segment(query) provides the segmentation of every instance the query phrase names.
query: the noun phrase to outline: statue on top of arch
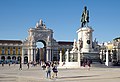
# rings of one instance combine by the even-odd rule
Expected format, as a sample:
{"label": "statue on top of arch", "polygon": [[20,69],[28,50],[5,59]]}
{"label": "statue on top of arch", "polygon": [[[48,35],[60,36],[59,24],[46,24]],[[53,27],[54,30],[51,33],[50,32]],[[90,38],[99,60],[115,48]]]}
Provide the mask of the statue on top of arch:
{"label": "statue on top of arch", "polygon": [[36,23],[36,28],[46,29],[46,25],[44,24],[43,23],[42,19],[40,19],[40,21]]}
{"label": "statue on top of arch", "polygon": [[42,19],[40,19],[39,24],[41,26],[43,26],[43,23]]}

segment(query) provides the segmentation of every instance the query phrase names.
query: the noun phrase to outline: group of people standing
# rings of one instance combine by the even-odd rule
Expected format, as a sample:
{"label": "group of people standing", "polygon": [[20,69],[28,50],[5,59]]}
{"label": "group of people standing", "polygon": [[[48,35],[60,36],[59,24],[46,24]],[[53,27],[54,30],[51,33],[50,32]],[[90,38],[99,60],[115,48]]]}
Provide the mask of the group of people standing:
{"label": "group of people standing", "polygon": [[57,78],[58,69],[57,68],[57,63],[46,62],[44,66],[46,71],[46,77],[52,79],[50,78],[55,78],[56,77]]}
{"label": "group of people standing", "polygon": [[81,66],[85,67],[87,64],[88,67],[88,69],[89,71],[91,66],[92,60],[88,59],[83,59],[81,62]]}

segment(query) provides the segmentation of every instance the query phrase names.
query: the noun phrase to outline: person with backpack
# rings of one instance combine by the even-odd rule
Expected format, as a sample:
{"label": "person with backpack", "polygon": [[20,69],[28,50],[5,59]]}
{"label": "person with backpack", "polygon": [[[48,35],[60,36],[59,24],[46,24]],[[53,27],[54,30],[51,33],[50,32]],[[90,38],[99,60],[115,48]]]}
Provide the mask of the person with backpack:
{"label": "person with backpack", "polygon": [[53,73],[52,78],[57,77],[58,69],[57,71],[57,66],[55,64],[52,69],[53,71]]}

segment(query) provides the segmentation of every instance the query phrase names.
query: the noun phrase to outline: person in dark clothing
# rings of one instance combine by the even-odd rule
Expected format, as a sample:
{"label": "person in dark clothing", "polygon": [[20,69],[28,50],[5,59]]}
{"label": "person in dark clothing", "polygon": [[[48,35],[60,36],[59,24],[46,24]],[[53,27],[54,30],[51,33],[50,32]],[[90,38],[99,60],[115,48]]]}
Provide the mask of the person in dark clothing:
{"label": "person in dark clothing", "polygon": [[9,61],[9,65],[10,67],[10,63]]}
{"label": "person in dark clothing", "polygon": [[22,70],[22,63],[20,63],[19,71],[20,70]]}
{"label": "person in dark clothing", "polygon": [[58,69],[57,71],[57,66],[54,65],[52,71],[53,69],[53,73],[52,77],[53,79],[56,75],[57,78]]}
{"label": "person in dark clothing", "polygon": [[4,66],[4,62],[2,62],[2,68]]}
{"label": "person in dark clothing", "polygon": [[91,64],[90,60],[87,60],[88,70],[90,70]]}
{"label": "person in dark clothing", "polygon": [[28,70],[29,68],[29,61],[27,64]]}

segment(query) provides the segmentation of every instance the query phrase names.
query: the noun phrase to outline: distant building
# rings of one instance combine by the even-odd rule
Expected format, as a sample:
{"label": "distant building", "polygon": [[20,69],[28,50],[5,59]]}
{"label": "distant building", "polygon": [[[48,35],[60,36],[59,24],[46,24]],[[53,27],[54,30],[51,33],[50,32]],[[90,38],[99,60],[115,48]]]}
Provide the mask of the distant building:
{"label": "distant building", "polygon": [[66,42],[68,41],[58,41],[58,44],[59,48],[58,46],[59,54],[61,50],[62,51],[63,57],[62,61],[65,61],[65,53],[67,50],[68,48],[69,50],[70,51],[73,47],[73,42],[68,42],[70,41]]}
{"label": "distant building", "polygon": [[4,61],[4,63],[9,63],[7,62],[16,63],[14,62],[18,63],[17,62],[19,63],[21,58],[22,52],[22,41],[20,40],[0,40],[0,63]]}
{"label": "distant building", "polygon": [[113,63],[111,64],[114,65],[118,65],[119,64],[120,66],[120,38],[114,38],[116,39],[112,39],[114,40],[110,42],[106,42],[101,45],[100,46],[100,58],[103,63],[106,61],[106,52],[108,52],[109,56],[109,62]]}
{"label": "distant building", "polygon": [[[22,42],[21,40],[0,40],[0,63],[4,62],[5,63],[10,63],[8,62],[13,63],[20,63],[20,59],[22,58],[22,55],[24,55],[24,63],[27,63],[28,61],[28,50],[26,50],[28,49],[24,50],[24,54],[22,54],[22,52],[23,48],[27,47],[27,44]],[[67,42],[63,41],[59,41],[57,46],[58,48],[57,52],[59,53],[55,53],[59,55],[59,54],[60,49],[63,53],[64,54],[67,49],[72,49],[73,42],[69,42],[65,41]],[[44,48],[36,48],[36,61],[43,60],[44,60],[44,52],[45,54]],[[59,57],[55,57],[55,59],[59,60]]]}

